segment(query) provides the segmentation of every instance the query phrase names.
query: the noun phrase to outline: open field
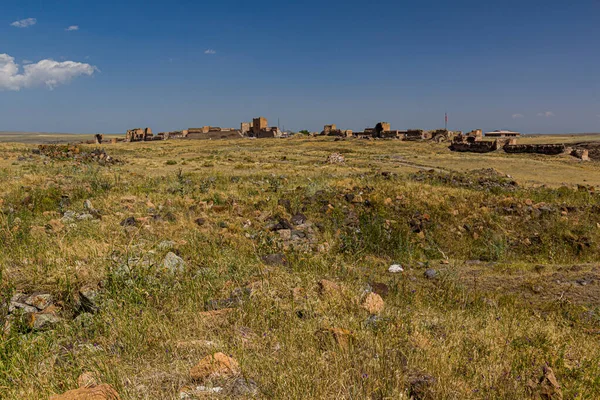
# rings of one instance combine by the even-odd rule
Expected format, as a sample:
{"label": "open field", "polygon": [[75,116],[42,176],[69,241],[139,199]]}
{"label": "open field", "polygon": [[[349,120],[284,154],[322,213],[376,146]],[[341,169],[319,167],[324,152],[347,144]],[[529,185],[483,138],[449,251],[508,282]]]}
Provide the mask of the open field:
{"label": "open field", "polygon": [[[584,162],[569,156],[452,153],[445,144],[376,140],[335,140],[327,138],[117,143],[102,146],[118,163],[79,162],[64,154],[36,155],[28,143],[0,143],[0,323],[5,326],[0,342],[0,399],[42,399],[78,387],[77,378],[85,371],[115,388],[123,399],[238,398],[291,399],[443,399],[600,398],[600,161]],[[190,376],[190,369],[204,357],[219,351],[237,360],[240,365],[217,376]],[[10,299],[23,299],[34,292],[52,295],[51,309],[9,307]],[[327,157],[334,152],[344,155],[345,163],[327,163]],[[400,264],[405,271],[389,273],[391,264]],[[579,136],[576,141],[599,139]]]}
{"label": "open field", "polygon": [[[58,133],[32,132],[16,132],[0,131],[0,143],[14,143],[37,144],[46,144],[69,143],[82,142],[94,139],[92,134],[80,134]],[[124,135],[110,134],[105,134],[105,139],[108,140],[112,137],[118,137]]]}

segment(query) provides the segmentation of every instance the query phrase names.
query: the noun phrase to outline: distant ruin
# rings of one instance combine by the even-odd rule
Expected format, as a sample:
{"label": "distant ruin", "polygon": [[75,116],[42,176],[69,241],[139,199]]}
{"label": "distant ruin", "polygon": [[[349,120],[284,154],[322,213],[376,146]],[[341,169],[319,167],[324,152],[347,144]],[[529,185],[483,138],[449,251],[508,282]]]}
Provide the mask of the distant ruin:
{"label": "distant ruin", "polygon": [[125,142],[129,142],[148,141],[153,140],[153,134],[151,129],[147,127],[146,129],[138,128],[132,129],[127,131]]}
{"label": "distant ruin", "polygon": [[327,136],[344,137],[351,137],[353,133],[351,130],[344,130],[338,129],[336,125],[335,124],[331,124],[329,125],[325,125],[323,131],[319,134]]}

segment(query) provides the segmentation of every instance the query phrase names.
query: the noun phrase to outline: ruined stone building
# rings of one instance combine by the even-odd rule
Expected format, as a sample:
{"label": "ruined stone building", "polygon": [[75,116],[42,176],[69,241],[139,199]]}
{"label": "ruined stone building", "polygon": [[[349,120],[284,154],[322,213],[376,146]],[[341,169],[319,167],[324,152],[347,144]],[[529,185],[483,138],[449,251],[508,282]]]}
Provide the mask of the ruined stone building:
{"label": "ruined stone building", "polygon": [[141,129],[143,128],[137,128],[129,130],[128,130],[126,134],[126,142],[146,141],[153,140],[153,134],[151,129],[149,128]]}
{"label": "ruined stone building", "polygon": [[337,126],[334,124],[328,124],[330,125],[325,125],[323,131],[319,134],[322,135],[329,136],[344,137],[348,137],[352,136],[353,132],[350,130],[345,130],[337,129]]}
{"label": "ruined stone building", "polygon": [[267,131],[268,129],[268,122],[266,118],[263,117],[253,118],[252,131],[253,135],[257,136],[258,135],[263,131]]}
{"label": "ruined stone building", "polygon": [[253,119],[252,127],[249,133],[249,136],[257,138],[279,138],[283,136],[283,134],[278,127],[268,127],[268,122],[266,118],[262,117],[258,117]]}

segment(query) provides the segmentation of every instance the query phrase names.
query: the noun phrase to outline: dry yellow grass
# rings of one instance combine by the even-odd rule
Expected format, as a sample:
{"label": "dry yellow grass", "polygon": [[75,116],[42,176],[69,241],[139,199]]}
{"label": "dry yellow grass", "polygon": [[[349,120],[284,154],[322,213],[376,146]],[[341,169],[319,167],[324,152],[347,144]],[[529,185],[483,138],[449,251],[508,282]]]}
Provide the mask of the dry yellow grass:
{"label": "dry yellow grass", "polygon": [[[29,144],[0,145],[0,265],[3,302],[16,290],[50,292],[57,298],[62,322],[47,331],[32,331],[15,320],[0,342],[0,398],[39,399],[77,387],[77,377],[86,370],[115,387],[123,399],[177,399],[182,388],[195,385],[188,373],[202,358],[220,351],[236,359],[244,378],[256,382],[257,398],[280,399],[394,398],[501,399],[529,398],[539,392],[543,365],[552,366],[566,398],[598,398],[600,350],[596,267],[600,259],[600,197],[590,188],[578,190],[575,184],[600,185],[600,164],[561,157],[456,154],[441,144],[296,138],[283,140],[178,141],[105,145],[105,150],[125,163],[107,166],[31,156]],[[294,241],[272,226],[290,219],[300,211],[310,223]],[[79,288],[92,285],[100,291],[97,313],[82,312],[78,299]],[[89,199],[103,218],[59,222],[66,211],[84,213],[83,201]],[[207,384],[225,388],[222,393],[204,393],[205,398],[249,397],[251,392],[228,392],[232,382],[216,378]],[[370,289],[381,295],[385,304],[378,317],[370,316],[363,303]],[[170,274],[161,263],[170,250],[185,260],[184,270]],[[324,162],[331,152],[343,153],[346,163],[332,166]],[[519,186],[501,174],[468,171],[492,167],[512,176]],[[266,262],[263,256],[280,253],[286,257],[284,264]],[[324,278],[338,286],[326,293],[317,285]],[[391,275],[388,266],[400,263],[406,271]],[[425,278],[424,271],[435,268],[435,279]],[[129,216],[135,218],[135,226],[121,225]]]}

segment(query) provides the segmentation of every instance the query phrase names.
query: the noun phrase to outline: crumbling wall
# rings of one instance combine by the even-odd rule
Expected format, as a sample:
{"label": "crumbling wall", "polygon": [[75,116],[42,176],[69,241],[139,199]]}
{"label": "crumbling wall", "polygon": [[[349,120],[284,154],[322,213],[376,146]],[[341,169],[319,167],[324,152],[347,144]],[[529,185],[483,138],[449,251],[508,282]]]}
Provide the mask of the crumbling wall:
{"label": "crumbling wall", "polygon": [[248,122],[242,122],[240,127],[240,131],[242,135],[247,135],[249,131],[250,133],[251,128],[251,124]]}
{"label": "crumbling wall", "polygon": [[572,149],[571,153],[570,151],[571,156],[581,159],[583,161],[590,161],[589,152],[587,149]]}
{"label": "crumbling wall", "polygon": [[530,153],[552,155],[556,155],[564,153],[566,150],[566,146],[563,144],[507,144],[503,146],[504,151],[508,153]]}
{"label": "crumbling wall", "polygon": [[420,129],[410,129],[406,131],[406,132],[404,140],[411,141],[413,141],[422,140],[424,131]]}
{"label": "crumbling wall", "polygon": [[463,152],[486,153],[494,151],[498,149],[498,145],[497,141],[476,141],[472,142],[453,142],[449,148],[453,151]]}

